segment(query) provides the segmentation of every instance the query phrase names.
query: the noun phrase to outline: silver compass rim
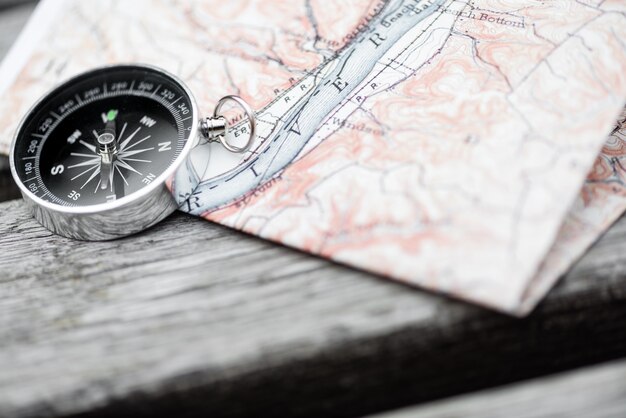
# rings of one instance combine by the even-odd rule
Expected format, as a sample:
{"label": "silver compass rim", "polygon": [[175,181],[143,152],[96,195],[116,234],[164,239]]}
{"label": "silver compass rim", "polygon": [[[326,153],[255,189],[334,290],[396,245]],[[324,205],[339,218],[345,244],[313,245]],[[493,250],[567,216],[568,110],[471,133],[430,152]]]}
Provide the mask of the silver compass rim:
{"label": "silver compass rim", "polygon": [[[154,65],[142,63],[116,63],[97,67],[77,74],[64,81],[57,84],[44,93],[28,110],[20,120],[11,143],[9,157],[9,163],[12,176],[23,196],[27,196],[32,202],[46,210],[69,215],[76,214],[98,214],[124,207],[147,197],[165,184],[178,170],[184,164],[198,140],[199,131],[199,113],[195,98],[188,86],[179,77],[160,67]],[[94,73],[109,69],[121,68],[124,67],[131,67],[150,70],[161,73],[179,85],[189,98],[192,115],[191,131],[186,136],[186,142],[184,148],[174,162],[152,182],[144,187],[116,201],[84,206],[65,206],[44,200],[32,193],[24,184],[19,177],[15,163],[15,148],[20,134],[26,122],[35,109],[58,89],[66,85],[70,85],[79,79]]]}

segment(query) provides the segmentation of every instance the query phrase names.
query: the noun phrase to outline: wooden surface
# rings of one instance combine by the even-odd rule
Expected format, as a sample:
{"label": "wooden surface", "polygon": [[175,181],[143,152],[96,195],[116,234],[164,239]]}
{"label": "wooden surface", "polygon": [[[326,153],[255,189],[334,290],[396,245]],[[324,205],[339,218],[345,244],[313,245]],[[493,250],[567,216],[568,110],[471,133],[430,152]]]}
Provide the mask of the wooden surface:
{"label": "wooden surface", "polygon": [[15,199],[20,197],[20,193],[12,179],[7,158],[3,156],[0,156],[0,202],[8,200]]}
{"label": "wooden surface", "polygon": [[[250,237],[179,213],[144,234],[109,243],[83,243],[54,236],[37,224],[17,200],[0,204],[0,417],[150,415],[157,413],[174,416],[358,416],[626,356],[626,218],[622,218],[586,255],[529,318],[518,320],[429,294]],[[7,36],[6,11],[0,15],[0,37]],[[507,416],[523,416],[524,408],[513,405]],[[571,403],[554,401],[553,410],[567,410]],[[0,163],[0,179],[7,176]]]}
{"label": "wooden surface", "polygon": [[54,236],[31,219],[18,200],[0,204],[0,335],[3,346],[0,364],[0,416],[31,416],[51,409],[54,415],[114,413],[186,412],[238,416],[263,409],[268,415],[355,416],[622,356],[626,353],[624,322],[626,315],[626,217],[621,220],[576,266],[533,315],[521,321],[394,284],[180,214],[142,234],[115,242],[85,243]]}
{"label": "wooden surface", "polygon": [[448,418],[452,417],[475,418],[502,417],[512,418],[551,417],[583,418],[594,417],[610,417],[621,418],[626,417],[626,361],[622,360],[540,379],[535,379],[522,383],[438,402],[379,415],[375,418]]}

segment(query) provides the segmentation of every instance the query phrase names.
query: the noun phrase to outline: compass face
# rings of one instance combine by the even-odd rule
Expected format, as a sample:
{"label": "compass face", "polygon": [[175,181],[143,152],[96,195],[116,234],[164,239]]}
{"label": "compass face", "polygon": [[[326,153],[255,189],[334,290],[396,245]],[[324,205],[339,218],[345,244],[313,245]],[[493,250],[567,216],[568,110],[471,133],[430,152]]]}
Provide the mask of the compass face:
{"label": "compass face", "polygon": [[17,135],[13,153],[13,163],[19,179],[28,191],[40,199],[62,206],[88,206],[117,201],[156,183],[163,183],[172,167],[184,151],[196,120],[192,99],[185,88],[173,78],[158,70],[139,66],[115,66],[86,73],[60,86],[39,102],[23,122]]}

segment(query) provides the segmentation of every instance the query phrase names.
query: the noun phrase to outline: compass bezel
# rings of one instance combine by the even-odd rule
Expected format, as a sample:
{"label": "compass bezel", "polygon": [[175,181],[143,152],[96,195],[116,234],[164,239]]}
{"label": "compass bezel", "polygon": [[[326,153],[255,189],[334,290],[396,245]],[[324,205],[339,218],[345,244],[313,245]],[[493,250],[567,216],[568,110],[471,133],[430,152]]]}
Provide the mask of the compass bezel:
{"label": "compass bezel", "polygon": [[[70,215],[87,214],[97,214],[115,210],[130,205],[134,202],[143,200],[159,189],[164,187],[167,181],[172,178],[185,162],[199,139],[199,116],[197,104],[193,95],[185,83],[177,76],[161,68],[149,64],[137,63],[124,63],[101,66],[74,76],[58,84],[49,90],[38,100],[32,105],[20,121],[17,128],[11,144],[9,158],[11,172],[23,196],[44,209],[58,213]],[[155,180],[130,194],[114,201],[89,205],[66,206],[43,199],[30,191],[18,173],[15,159],[17,143],[31,119],[39,109],[61,92],[75,84],[106,71],[123,69],[152,71],[159,74],[178,86],[188,98],[191,114],[191,130],[183,134],[185,145],[177,157]]]}

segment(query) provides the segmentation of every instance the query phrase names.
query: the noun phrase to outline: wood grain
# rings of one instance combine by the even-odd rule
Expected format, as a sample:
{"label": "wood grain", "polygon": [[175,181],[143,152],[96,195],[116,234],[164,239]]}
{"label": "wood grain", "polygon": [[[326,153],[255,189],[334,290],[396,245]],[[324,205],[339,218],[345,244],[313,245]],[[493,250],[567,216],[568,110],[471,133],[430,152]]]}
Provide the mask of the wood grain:
{"label": "wood grain", "polygon": [[13,199],[20,197],[20,192],[12,178],[10,171],[9,165],[8,158],[0,155],[0,202]]}
{"label": "wood grain", "polygon": [[145,233],[116,242],[86,243],[56,237],[40,226],[22,209],[20,200],[0,204],[0,342],[0,416],[71,415],[104,416],[116,413],[147,415],[156,412],[187,415],[244,416],[258,410],[269,416],[356,416],[625,355],[626,335],[622,330],[626,312],[626,217],[621,220],[576,266],[533,315],[520,321],[398,285],[196,219],[178,214]]}
{"label": "wood grain", "polygon": [[612,417],[626,417],[626,361],[622,360],[583,369],[500,388],[397,411],[376,416],[376,418],[448,418],[453,417],[476,418],[501,417],[514,418],[564,417],[573,418]]}

